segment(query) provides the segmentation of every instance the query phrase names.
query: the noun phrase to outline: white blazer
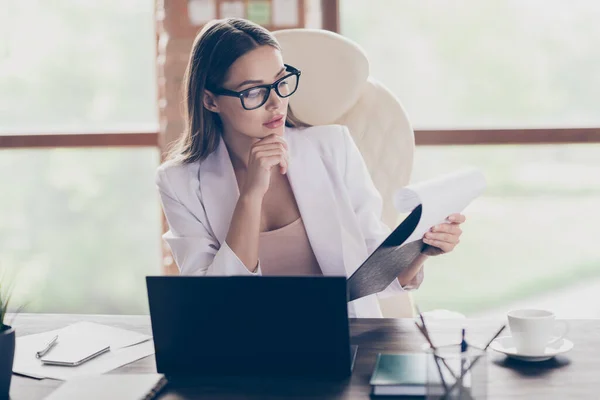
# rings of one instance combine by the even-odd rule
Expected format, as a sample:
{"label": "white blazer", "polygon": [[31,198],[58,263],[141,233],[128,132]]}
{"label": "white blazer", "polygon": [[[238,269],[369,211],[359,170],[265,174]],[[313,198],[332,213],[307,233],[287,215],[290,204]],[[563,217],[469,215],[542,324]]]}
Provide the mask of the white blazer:
{"label": "white blazer", "polygon": [[[372,181],[361,155],[345,126],[329,125],[302,129],[286,128],[284,135],[287,141],[289,157],[288,178],[299,208],[312,249],[324,275],[337,275],[350,276],[387,236],[391,230],[381,221],[382,200]],[[255,273],[249,271],[225,242],[234,209],[239,197],[238,185],[226,146],[222,139],[218,148],[203,161],[186,164],[167,162],[158,168],[156,180],[170,230],[163,235],[170,247],[181,274],[207,276],[248,275],[261,275],[260,262]],[[381,293],[364,297],[348,303],[349,317],[382,318],[377,296],[387,296],[418,287],[422,279],[422,270],[409,287],[402,288],[397,279]]]}

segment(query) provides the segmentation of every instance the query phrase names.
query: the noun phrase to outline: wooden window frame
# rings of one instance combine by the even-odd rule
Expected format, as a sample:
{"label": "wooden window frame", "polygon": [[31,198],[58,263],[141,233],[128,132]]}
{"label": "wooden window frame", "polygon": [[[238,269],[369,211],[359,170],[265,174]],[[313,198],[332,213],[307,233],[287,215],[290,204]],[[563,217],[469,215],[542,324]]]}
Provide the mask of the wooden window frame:
{"label": "wooden window frame", "polygon": [[159,132],[142,132],[136,133],[130,132],[124,133],[115,133],[95,132],[93,133],[61,134],[45,134],[41,133],[22,135],[24,134],[16,134],[0,135],[0,149],[37,148],[57,148],[86,147],[157,147],[159,143]]}
{"label": "wooden window frame", "polygon": [[419,146],[428,145],[433,146],[456,145],[505,145],[516,144],[531,145],[579,143],[596,143],[600,142],[600,128],[541,128],[537,129],[481,129],[459,130],[415,130],[415,143]]}
{"label": "wooden window frame", "polygon": [[[460,130],[415,130],[415,145],[420,146],[477,145],[542,144],[593,143],[600,143],[600,128],[553,128],[543,129],[482,129]],[[0,149],[39,148],[75,148],[98,147],[160,147],[160,132],[120,133],[103,133],[58,134],[0,135]]]}

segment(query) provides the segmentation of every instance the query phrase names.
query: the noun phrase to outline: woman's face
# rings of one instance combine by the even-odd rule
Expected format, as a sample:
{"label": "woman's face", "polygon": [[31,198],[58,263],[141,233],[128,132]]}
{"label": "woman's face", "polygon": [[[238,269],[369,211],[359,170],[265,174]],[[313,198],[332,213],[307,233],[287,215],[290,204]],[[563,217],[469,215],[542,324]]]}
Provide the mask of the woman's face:
{"label": "woman's face", "polygon": [[[219,114],[223,123],[225,134],[236,132],[252,138],[260,139],[272,134],[283,135],[284,128],[289,98],[280,98],[272,89],[267,100],[261,107],[251,110],[244,109],[239,98],[227,96],[208,96],[214,107],[213,111]],[[273,47],[265,45],[252,50],[236,60],[229,69],[223,88],[238,92],[260,85],[272,83],[287,74],[285,70],[280,51]]]}

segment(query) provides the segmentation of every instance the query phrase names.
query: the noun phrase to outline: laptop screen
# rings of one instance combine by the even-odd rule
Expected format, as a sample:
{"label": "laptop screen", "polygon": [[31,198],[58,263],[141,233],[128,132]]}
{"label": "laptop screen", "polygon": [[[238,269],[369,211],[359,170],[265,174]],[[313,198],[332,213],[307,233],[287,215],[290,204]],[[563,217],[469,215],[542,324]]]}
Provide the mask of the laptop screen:
{"label": "laptop screen", "polygon": [[255,277],[251,276],[215,277],[162,276],[147,278],[147,284],[158,371],[169,375],[291,375],[344,376],[350,374],[351,363],[347,306],[346,277],[317,276],[287,277]]}

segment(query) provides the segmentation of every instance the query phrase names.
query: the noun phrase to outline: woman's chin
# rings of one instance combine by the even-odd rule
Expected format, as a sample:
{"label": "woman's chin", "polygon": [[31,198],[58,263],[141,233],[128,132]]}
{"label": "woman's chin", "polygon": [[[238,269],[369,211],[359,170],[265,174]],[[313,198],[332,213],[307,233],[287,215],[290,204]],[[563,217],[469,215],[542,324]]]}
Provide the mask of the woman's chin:
{"label": "woman's chin", "polygon": [[285,128],[285,125],[282,125],[276,128],[269,128],[265,126],[263,126],[263,132],[264,136],[262,137],[266,137],[270,135],[275,134],[279,136],[283,136]]}

